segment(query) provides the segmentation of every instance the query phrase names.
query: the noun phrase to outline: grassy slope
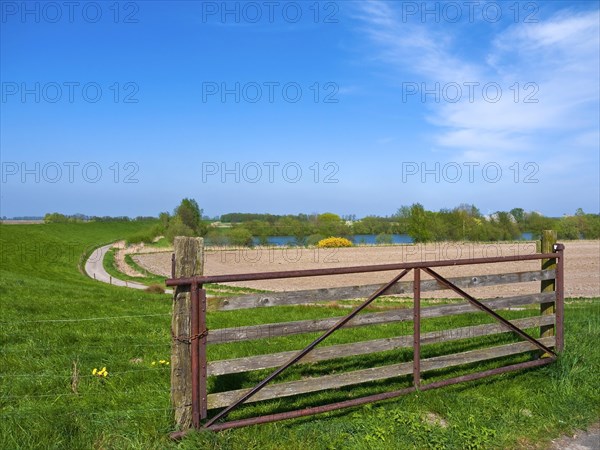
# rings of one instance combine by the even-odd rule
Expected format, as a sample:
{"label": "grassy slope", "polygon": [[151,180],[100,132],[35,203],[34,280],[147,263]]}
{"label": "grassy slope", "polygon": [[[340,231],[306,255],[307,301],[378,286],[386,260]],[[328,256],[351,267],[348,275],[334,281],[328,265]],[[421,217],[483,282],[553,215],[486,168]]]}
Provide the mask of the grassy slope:
{"label": "grassy slope", "polygon": [[[118,224],[0,225],[2,248],[0,272],[0,448],[283,448],[438,448],[519,447],[550,438],[575,427],[583,427],[600,417],[600,397],[594,381],[600,377],[600,353],[595,344],[600,336],[598,301],[576,301],[567,306],[567,353],[553,366],[408,396],[394,401],[322,416],[219,433],[197,433],[174,445],[166,436],[172,427],[169,405],[169,367],[151,362],[169,358],[170,302],[164,297],[98,283],[80,274],[77,269],[80,254],[95,245],[125,237],[148,224]],[[343,314],[337,308],[271,308],[260,310],[211,314],[209,328],[274,321],[283,314],[286,321]],[[297,347],[306,337],[272,339],[262,346],[231,344],[215,347],[210,356],[217,358],[248,350],[258,353]],[[347,398],[349,391],[342,390],[294,400],[295,405],[312,404],[331,399]],[[291,372],[285,378],[294,379],[329,369],[329,363]],[[407,384],[406,378],[359,388],[364,393]],[[429,425],[421,418],[432,412],[447,420],[447,428]],[[398,329],[374,326],[368,337],[392,336]],[[226,379],[227,388],[248,385],[254,377]],[[358,331],[349,329],[336,338],[338,343],[357,339]],[[243,410],[237,416],[280,406],[276,402]],[[109,377],[103,380],[90,374],[93,368],[107,367]],[[425,347],[430,354],[451,350],[456,344]],[[407,351],[382,356],[399,360],[411,358]],[[371,361],[351,360],[352,368],[359,368]],[[79,373],[74,387],[73,370],[74,361]],[[497,342],[513,341],[511,337],[498,337]],[[446,324],[430,322],[431,330]],[[459,317],[452,323],[458,327],[463,319]],[[449,374],[431,374],[432,378]]]}

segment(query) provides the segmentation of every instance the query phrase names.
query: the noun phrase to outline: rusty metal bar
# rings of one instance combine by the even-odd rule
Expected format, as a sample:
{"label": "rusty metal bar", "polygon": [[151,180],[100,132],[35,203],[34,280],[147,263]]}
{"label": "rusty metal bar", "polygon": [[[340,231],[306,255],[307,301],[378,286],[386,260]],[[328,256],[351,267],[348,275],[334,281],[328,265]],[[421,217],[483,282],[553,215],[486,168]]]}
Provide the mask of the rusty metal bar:
{"label": "rusty metal bar", "polygon": [[231,428],[246,426],[271,422],[318,414],[345,408],[351,407],[398,397],[415,391],[415,388],[411,386],[400,390],[382,393],[334,403],[292,411],[261,416],[216,424],[207,428],[213,431],[220,431]]}
{"label": "rusty metal bar", "polygon": [[199,284],[228,282],[265,280],[270,279],[292,278],[333,275],[387,271],[408,270],[417,268],[454,266],[521,261],[555,258],[559,256],[557,253],[548,253],[546,254],[520,255],[501,257],[466,259],[423,262],[387,264],[334,268],[271,272],[237,274],[223,275],[201,276],[172,279],[166,280],[166,286],[190,285],[194,281]]}
{"label": "rusty metal bar", "polygon": [[199,321],[199,301],[198,284],[192,282],[191,289],[191,329],[190,344],[192,381],[192,424],[194,428],[200,428],[200,423],[199,389],[199,340],[194,337],[198,337],[200,324]]}
{"label": "rusty metal bar", "polygon": [[220,419],[224,417],[241,404],[257,393],[267,384],[289,367],[300,360],[320,343],[348,322],[377,298],[380,296],[394,284],[404,277],[410,271],[406,269],[376,291],[367,299],[362,304],[357,307],[349,314],[340,320],[326,332],[316,339],[283,365],[277,369],[259,383],[253,388],[238,399],[207,422],[204,427],[208,428]]}
{"label": "rusty metal bar", "polygon": [[459,383],[477,380],[490,376],[497,375],[517,370],[526,369],[545,365],[555,361],[557,357],[549,357],[551,358],[538,359],[501,367],[484,371],[474,373],[430,383],[425,385],[422,385],[420,390],[422,391],[446,386]]}
{"label": "rusty metal bar", "polygon": [[199,333],[197,341],[199,348],[198,354],[199,364],[199,386],[198,393],[199,417],[201,420],[206,419],[207,415],[207,353],[206,349],[208,332],[206,324],[206,313],[207,307],[206,290],[200,285],[199,294],[199,317],[198,319],[199,325],[198,329]]}
{"label": "rusty metal bar", "polygon": [[556,313],[556,351],[561,352],[564,348],[564,248],[565,248],[563,244],[555,244],[554,249],[558,254],[555,280],[556,300],[555,315]]}
{"label": "rusty metal bar", "polygon": [[[307,408],[291,411],[226,422],[219,424],[212,425],[207,428],[213,431],[220,431],[228,429],[266,423],[318,414],[336,410],[395,398],[416,391],[415,387],[411,386],[400,390],[382,393],[325,405]],[[545,358],[524,362],[448,379],[421,385],[420,391],[428,390],[480,379],[513,371],[543,366],[553,362],[556,358]],[[187,433],[184,431],[170,435],[175,439],[181,438]]]}
{"label": "rusty metal bar", "polygon": [[420,335],[421,331],[421,320],[420,315],[421,311],[420,298],[420,283],[420,269],[414,269],[413,294],[413,371],[413,384],[416,389],[419,389],[421,377],[420,374],[420,343],[421,339]]}
{"label": "rusty metal bar", "polygon": [[466,299],[476,307],[490,315],[523,338],[551,355],[556,356],[556,353],[549,348],[526,333],[507,320],[502,317],[491,309],[477,300],[473,297],[434,271],[429,268],[424,268],[423,270],[436,279],[445,286],[457,293]]}
{"label": "rusty metal bar", "polygon": [[172,253],[171,260],[171,278],[173,279],[175,278],[176,262],[175,253]]}

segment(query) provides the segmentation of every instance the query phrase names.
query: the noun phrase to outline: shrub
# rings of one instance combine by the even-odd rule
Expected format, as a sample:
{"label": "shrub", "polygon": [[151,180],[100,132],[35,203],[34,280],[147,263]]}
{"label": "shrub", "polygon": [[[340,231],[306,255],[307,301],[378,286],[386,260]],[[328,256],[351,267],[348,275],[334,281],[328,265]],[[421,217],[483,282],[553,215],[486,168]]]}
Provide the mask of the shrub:
{"label": "shrub", "polygon": [[320,240],[324,239],[324,236],[320,234],[312,234],[306,238],[306,245],[311,246],[316,246]]}
{"label": "shrub", "polygon": [[170,243],[173,243],[175,236],[186,236],[190,237],[195,235],[194,231],[188,226],[183,223],[180,218],[176,216],[170,222],[168,228],[165,233],[165,236]]}
{"label": "shrub", "polygon": [[377,235],[375,240],[376,244],[382,245],[385,244],[391,244],[393,243],[393,239],[392,235],[383,233],[381,233]]}
{"label": "shrub", "polygon": [[153,284],[149,286],[144,290],[147,292],[160,294],[164,294],[166,292],[165,291],[164,287],[158,284]]}
{"label": "shrub", "polygon": [[144,230],[146,231],[141,231],[133,234],[129,236],[126,240],[127,244],[136,244],[144,242],[145,243],[150,243],[154,240],[155,235],[152,230]]}
{"label": "shrub", "polygon": [[331,248],[346,247],[350,247],[354,244],[349,240],[345,238],[332,237],[320,240],[317,244],[317,247],[322,248]]}
{"label": "shrub", "polygon": [[212,230],[207,233],[205,237],[205,241],[206,245],[217,246],[225,246],[229,244],[229,240],[227,236],[226,236],[221,232],[216,230]]}
{"label": "shrub", "polygon": [[237,246],[252,246],[253,242],[253,237],[250,231],[241,227],[237,227],[230,230],[228,234],[229,239],[231,244]]}

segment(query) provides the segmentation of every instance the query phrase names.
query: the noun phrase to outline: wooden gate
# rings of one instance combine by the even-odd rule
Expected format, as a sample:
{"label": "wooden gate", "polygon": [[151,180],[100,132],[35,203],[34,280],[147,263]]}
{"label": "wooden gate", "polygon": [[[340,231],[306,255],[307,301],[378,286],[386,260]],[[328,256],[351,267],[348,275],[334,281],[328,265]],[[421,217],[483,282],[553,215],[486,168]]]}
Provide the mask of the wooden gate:
{"label": "wooden gate", "polygon": [[[556,243],[550,251],[528,255],[406,263],[308,270],[173,278],[166,281],[168,286],[176,286],[176,292],[190,291],[191,300],[191,330],[188,336],[173,336],[189,345],[191,386],[191,420],[193,428],[219,430],[304,416],[396,397],[417,390],[426,390],[477,379],[506,372],[549,364],[563,348],[563,291],[564,246]],[[233,298],[207,300],[204,284],[243,281],[326,276],[375,272],[396,271],[395,275],[385,284],[245,295]],[[207,330],[206,323],[207,310],[225,311],[258,308],[311,304],[361,298],[361,302],[347,316]],[[286,397],[412,375],[412,383],[408,387],[328,404],[223,422],[226,416],[242,404]],[[290,366],[371,354],[412,347],[412,360],[347,371],[338,371],[317,377],[278,383],[270,383]],[[294,335],[313,332],[324,332],[300,350],[280,352],[214,361],[207,360],[207,345]],[[318,346],[338,330],[356,327],[370,327],[386,324],[398,324],[412,322],[412,333],[385,338],[325,346]],[[437,268],[462,265],[498,264],[542,259],[542,270],[453,278],[447,278],[437,273]],[[519,337],[520,341],[423,358],[420,349],[427,345],[495,335],[509,332]],[[422,373],[508,357],[521,354],[528,360],[426,383],[422,379]],[[231,390],[223,392],[208,392],[208,378],[254,371],[274,368],[270,374],[252,388]],[[479,301],[464,290],[473,288],[538,281],[542,283],[541,292]],[[424,332],[420,331],[424,320],[482,312],[495,320],[491,323]],[[397,308],[379,312],[361,313],[365,308],[384,296],[407,296],[413,297],[413,308]],[[421,293],[443,289],[451,290],[467,302],[421,307]],[[507,320],[498,311],[521,308],[528,314],[535,312],[528,305],[540,305],[536,315]],[[412,272],[413,281],[400,281]],[[185,430],[172,435],[180,438]],[[424,273],[430,278],[421,279]]]}

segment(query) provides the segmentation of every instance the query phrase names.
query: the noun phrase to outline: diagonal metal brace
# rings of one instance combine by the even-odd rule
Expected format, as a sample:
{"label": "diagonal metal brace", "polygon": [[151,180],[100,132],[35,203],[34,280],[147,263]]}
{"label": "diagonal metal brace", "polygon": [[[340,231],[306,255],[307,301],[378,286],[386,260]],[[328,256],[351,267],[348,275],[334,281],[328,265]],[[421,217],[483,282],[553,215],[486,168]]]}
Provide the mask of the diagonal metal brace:
{"label": "diagonal metal brace", "polygon": [[392,286],[406,275],[412,269],[405,269],[398,275],[389,282],[381,287],[376,291],[366,300],[349,314],[341,319],[336,324],[283,365],[277,369],[253,388],[243,395],[230,405],[204,424],[203,428],[208,428],[220,419],[229,414],[232,410],[236,408],[258,392],[267,384],[289,367],[297,362],[316,347],[320,343],[352,319],[377,298],[382,295]]}
{"label": "diagonal metal brace", "polygon": [[490,315],[500,322],[512,331],[533,344],[542,350],[556,357],[557,356],[555,352],[507,320],[502,317],[491,309],[477,300],[473,297],[431,269],[429,268],[423,268],[424,271],[433,277],[446,287],[452,290],[462,296],[479,309]]}

